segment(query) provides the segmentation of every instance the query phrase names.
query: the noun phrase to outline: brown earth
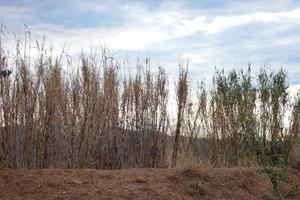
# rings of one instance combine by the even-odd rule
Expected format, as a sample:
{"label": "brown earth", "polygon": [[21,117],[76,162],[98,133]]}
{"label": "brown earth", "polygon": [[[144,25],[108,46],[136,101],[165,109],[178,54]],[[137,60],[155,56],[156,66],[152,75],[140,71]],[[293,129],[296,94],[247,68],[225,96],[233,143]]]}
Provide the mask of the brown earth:
{"label": "brown earth", "polygon": [[[0,199],[9,199],[13,200],[24,199],[37,199],[41,200],[56,199],[107,199],[147,199],[151,200],[160,199],[172,200],[181,199],[230,199],[249,200],[262,199],[266,196],[272,196],[272,186],[268,179],[265,175],[258,174],[255,169],[237,168],[226,169],[210,168],[190,168],[181,169],[147,169],[109,170],[77,169],[71,169],[17,170],[8,170],[0,171]],[[300,171],[293,170],[289,170],[290,177],[295,181],[300,182]]]}

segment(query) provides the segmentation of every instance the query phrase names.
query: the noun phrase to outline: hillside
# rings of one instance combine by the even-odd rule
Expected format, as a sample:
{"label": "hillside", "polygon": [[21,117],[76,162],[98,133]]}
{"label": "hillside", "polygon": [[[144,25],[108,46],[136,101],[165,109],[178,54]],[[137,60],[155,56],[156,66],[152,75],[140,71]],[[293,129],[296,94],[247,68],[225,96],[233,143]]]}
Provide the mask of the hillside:
{"label": "hillside", "polygon": [[[272,192],[272,187],[266,176],[258,174],[255,169],[237,168],[226,169],[210,168],[188,168],[184,169],[138,169],[116,170],[103,170],[81,169],[72,170],[68,169],[22,170],[17,171],[13,170],[8,170],[0,171],[0,199],[41,199],[45,200],[50,199],[135,199],[227,199],[237,199],[241,200],[256,199],[261,199],[265,196],[271,196]],[[300,171],[290,170],[289,174],[293,180],[300,181]]]}

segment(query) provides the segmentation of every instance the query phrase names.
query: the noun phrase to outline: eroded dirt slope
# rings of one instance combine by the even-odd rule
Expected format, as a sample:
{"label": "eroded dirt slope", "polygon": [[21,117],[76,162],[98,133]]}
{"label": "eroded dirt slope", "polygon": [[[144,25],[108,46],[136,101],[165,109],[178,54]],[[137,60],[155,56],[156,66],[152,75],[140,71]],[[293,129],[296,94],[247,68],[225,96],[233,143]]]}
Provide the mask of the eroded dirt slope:
{"label": "eroded dirt slope", "polygon": [[[272,187],[266,176],[258,174],[255,169],[246,169],[242,168],[226,169],[196,168],[187,168],[185,169],[139,169],[117,170],[108,171],[104,170],[78,169],[74,170],[66,169],[24,170],[19,171],[10,170],[0,171],[0,199],[10,199],[14,200],[23,199],[40,199],[44,200],[53,199],[124,199],[148,199],[150,200],[159,199],[229,199],[250,200],[261,199],[265,196],[272,196]],[[295,181],[300,181],[300,175],[299,171],[290,171],[291,176]]]}

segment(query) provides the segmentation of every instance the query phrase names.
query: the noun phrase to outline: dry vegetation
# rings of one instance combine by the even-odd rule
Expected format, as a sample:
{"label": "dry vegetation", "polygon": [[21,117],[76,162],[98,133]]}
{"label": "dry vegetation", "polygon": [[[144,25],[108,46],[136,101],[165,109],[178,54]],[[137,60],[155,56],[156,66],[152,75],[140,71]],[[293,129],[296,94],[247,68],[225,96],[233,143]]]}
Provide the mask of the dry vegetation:
{"label": "dry vegetation", "polygon": [[[26,32],[24,41],[17,40],[15,52],[8,53],[2,39],[0,43],[0,69],[14,68],[13,75],[8,78],[0,78],[0,125],[0,168],[24,169],[57,167],[62,168],[83,168],[114,169],[136,167],[163,167],[180,165],[188,159],[219,167],[270,165],[280,162],[287,164],[300,162],[299,154],[296,150],[300,126],[300,95],[292,97],[288,94],[287,75],[285,71],[273,72],[262,68],[257,77],[253,77],[250,68],[241,71],[233,70],[228,73],[216,70],[213,80],[212,90],[207,90],[203,82],[198,85],[197,98],[194,97],[187,67],[180,66],[178,79],[176,84],[177,114],[173,123],[168,108],[168,76],[161,66],[154,74],[148,59],[143,63],[137,64],[135,73],[123,74],[121,66],[105,48],[100,56],[81,55],[79,67],[73,65],[69,57],[63,54],[59,57],[52,57],[44,42],[36,42],[35,46],[38,56],[34,59],[30,56],[29,33]],[[289,126],[283,122],[289,112]],[[75,69],[68,74],[65,69]]]}
{"label": "dry vegetation", "polygon": [[[185,169],[131,169],[121,170],[67,169],[20,170],[12,171],[0,171],[0,199],[11,199],[15,200],[28,199],[56,199],[66,199],[70,200],[79,199],[101,199],[106,200],[111,199],[126,200],[130,199],[145,200],[167,200],[171,199],[178,200],[195,200],[199,199],[210,200],[222,199],[223,200],[262,200],[265,195],[272,196],[272,188],[271,184],[264,176],[257,173],[252,169],[229,169],[211,168],[205,169],[191,168]],[[296,177],[299,182],[300,178]]]}

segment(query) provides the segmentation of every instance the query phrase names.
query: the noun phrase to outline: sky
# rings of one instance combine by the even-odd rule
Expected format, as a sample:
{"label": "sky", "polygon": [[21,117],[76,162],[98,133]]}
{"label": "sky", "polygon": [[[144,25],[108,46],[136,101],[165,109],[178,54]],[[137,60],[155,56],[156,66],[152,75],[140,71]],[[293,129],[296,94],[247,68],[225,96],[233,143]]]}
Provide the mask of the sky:
{"label": "sky", "polygon": [[55,46],[61,48],[64,44],[70,55],[77,56],[83,50],[103,45],[109,47],[112,53],[119,59],[151,58],[151,62],[158,65],[164,66],[171,77],[177,73],[179,60],[189,61],[189,68],[192,78],[196,81],[206,79],[211,80],[215,67],[227,70],[234,68],[246,68],[250,62],[255,73],[262,66],[266,65],[270,68],[278,69],[282,67],[288,71],[291,89],[300,88],[300,1],[292,0],[254,0],[250,1],[200,0],[154,0],[150,1],[112,0],[88,0],[84,1],[74,0],[0,0],[0,22],[10,30],[17,31],[22,31],[25,23],[36,37],[44,36]]}

